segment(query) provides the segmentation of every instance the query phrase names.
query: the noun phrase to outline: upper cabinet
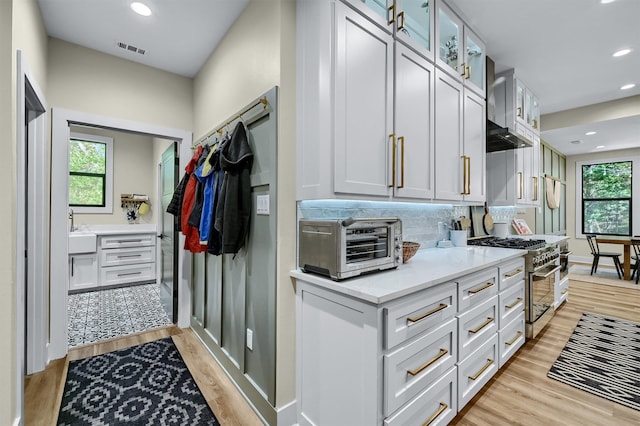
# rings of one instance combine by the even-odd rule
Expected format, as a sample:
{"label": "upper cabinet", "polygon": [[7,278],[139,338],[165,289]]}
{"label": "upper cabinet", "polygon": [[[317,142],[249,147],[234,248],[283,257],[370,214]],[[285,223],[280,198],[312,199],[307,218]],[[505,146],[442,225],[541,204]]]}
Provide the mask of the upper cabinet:
{"label": "upper cabinet", "polygon": [[538,100],[536,96],[523,82],[517,75],[515,70],[511,69],[496,75],[496,82],[501,82],[494,87],[496,114],[495,122],[502,126],[511,128],[531,140],[527,135],[529,132],[539,136],[540,130],[540,108]]}
{"label": "upper cabinet", "polygon": [[482,97],[485,97],[486,64],[485,60],[486,50],[485,45],[475,33],[447,6],[442,1],[438,1],[436,16],[436,39],[437,51],[435,57],[437,65],[448,72]]}

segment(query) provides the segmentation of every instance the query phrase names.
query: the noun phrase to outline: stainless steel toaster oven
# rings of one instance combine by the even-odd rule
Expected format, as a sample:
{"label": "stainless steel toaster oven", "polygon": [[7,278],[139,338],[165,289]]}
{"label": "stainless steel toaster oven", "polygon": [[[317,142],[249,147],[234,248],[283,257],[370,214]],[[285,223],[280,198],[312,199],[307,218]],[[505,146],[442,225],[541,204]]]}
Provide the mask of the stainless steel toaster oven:
{"label": "stainless steel toaster oven", "polygon": [[300,219],[299,224],[298,265],[301,270],[319,274],[338,280],[376,271],[395,268],[402,263],[402,227],[400,218],[351,218],[347,219]]}

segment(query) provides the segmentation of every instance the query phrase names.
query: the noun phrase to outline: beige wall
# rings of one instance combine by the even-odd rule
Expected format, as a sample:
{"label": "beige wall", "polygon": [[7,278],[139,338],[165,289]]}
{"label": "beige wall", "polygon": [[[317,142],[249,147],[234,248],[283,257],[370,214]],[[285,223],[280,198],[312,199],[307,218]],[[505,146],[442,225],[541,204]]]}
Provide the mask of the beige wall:
{"label": "beige wall", "polygon": [[157,166],[154,155],[154,138],[147,136],[109,130],[72,126],[70,131],[79,133],[109,137],[113,139],[114,145],[113,153],[114,157],[113,184],[113,212],[109,214],[75,214],[74,221],[75,225],[120,224],[128,224],[125,211],[121,208],[120,197],[123,193],[145,194],[150,197],[151,212],[139,218],[136,223],[147,224],[156,224],[155,208],[158,204],[157,195]]}
{"label": "beige wall", "polygon": [[278,141],[278,254],[277,277],[278,281],[277,298],[277,345],[276,406],[280,407],[295,399],[295,299],[295,294],[289,274],[290,270],[295,268],[295,168],[288,166],[295,162],[295,0],[252,0],[197,75],[194,82],[194,140],[202,137],[247,104],[276,85],[280,87]]}
{"label": "beige wall", "polygon": [[47,98],[50,107],[58,107],[83,112],[188,130],[192,129],[193,104],[191,79],[173,74],[89,49],[50,37],[49,42],[48,83]]}
{"label": "beige wall", "polygon": [[[587,242],[585,238],[576,239],[576,163],[582,161],[617,159],[623,159],[640,156],[640,148],[635,149],[621,150],[567,157],[566,164],[567,173],[566,177],[567,189],[567,234],[570,238],[569,243],[574,256],[591,258],[590,250]],[[633,223],[637,224],[640,219],[640,212],[634,211]],[[637,198],[637,193],[640,189],[634,187],[634,198]],[[620,247],[612,247],[609,249],[615,249],[621,253]],[[640,134],[638,138],[640,146]]]}

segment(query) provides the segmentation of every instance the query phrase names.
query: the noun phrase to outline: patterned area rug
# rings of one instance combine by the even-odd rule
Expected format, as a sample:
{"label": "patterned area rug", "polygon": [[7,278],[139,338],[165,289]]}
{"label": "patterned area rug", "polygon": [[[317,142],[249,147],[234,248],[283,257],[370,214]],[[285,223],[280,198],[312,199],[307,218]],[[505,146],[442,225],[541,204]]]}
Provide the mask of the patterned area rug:
{"label": "patterned area rug", "polygon": [[548,373],[549,377],[607,399],[640,411],[640,323],[633,322],[589,313],[584,313],[568,342]]}
{"label": "patterned area rug", "polygon": [[220,425],[206,402],[170,337],[160,340],[110,353],[70,362],[63,398],[58,418],[57,425]]}

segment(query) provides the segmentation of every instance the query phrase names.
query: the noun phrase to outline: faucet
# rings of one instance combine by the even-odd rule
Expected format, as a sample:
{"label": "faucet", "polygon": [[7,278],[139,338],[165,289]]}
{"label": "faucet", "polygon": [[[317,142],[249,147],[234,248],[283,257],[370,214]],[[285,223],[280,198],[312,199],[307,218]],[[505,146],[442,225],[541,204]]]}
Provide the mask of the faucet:
{"label": "faucet", "polygon": [[74,213],[73,209],[69,209],[69,214],[68,218],[70,219],[70,232],[72,232],[75,230],[74,223]]}

